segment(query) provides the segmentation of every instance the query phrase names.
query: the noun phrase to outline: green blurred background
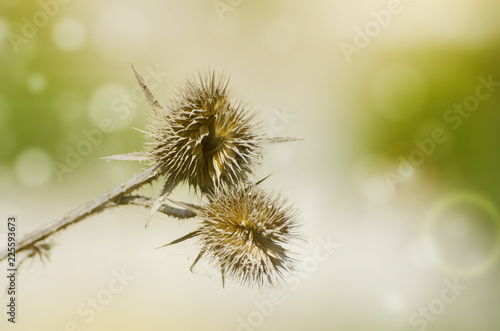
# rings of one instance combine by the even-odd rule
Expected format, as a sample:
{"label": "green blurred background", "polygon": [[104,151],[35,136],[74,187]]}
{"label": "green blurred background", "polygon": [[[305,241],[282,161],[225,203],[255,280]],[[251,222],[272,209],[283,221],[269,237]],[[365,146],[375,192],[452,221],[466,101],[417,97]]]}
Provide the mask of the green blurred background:
{"label": "green blurred background", "polygon": [[[161,1],[1,0],[0,7],[0,204],[3,219],[15,214],[19,219],[18,235],[32,231],[138,173],[145,165],[101,160],[104,156],[142,150],[146,143],[142,133],[150,117],[150,108],[138,91],[130,63],[146,78],[157,99],[164,100],[187,76],[208,68],[230,72],[234,91],[259,110],[270,135],[306,137],[300,142],[269,146],[255,179],[274,173],[265,184],[285,194],[302,211],[308,243],[300,249],[303,280],[283,285],[284,300],[269,305],[272,292],[247,289],[230,283],[222,290],[219,276],[206,264],[188,272],[198,250],[193,241],[160,250],[153,249],[188,232],[196,221],[178,221],[157,214],[146,232],[143,226],[149,211],[135,206],[106,211],[52,238],[51,263],[29,262],[19,276],[18,324],[12,326],[2,315],[1,329],[71,330],[75,324],[82,330],[390,330],[497,330],[500,326],[500,269],[498,261],[500,253],[500,132],[500,2],[494,0],[348,1]],[[123,269],[133,278],[110,298],[106,297],[109,282]],[[314,257],[322,239],[340,245],[324,261]],[[93,296],[102,304],[91,319],[80,311]],[[174,190],[175,199],[198,202],[185,187]],[[161,187],[155,184],[141,190],[144,195],[155,196]],[[0,242],[5,245],[6,230],[0,228]]]}

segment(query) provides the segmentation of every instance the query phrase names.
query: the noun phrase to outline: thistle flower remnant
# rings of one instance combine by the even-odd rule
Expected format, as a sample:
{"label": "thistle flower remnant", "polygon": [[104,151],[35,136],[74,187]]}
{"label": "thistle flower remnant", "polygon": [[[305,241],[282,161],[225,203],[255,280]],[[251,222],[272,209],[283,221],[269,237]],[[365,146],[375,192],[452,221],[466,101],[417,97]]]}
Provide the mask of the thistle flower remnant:
{"label": "thistle flower remnant", "polygon": [[261,288],[267,285],[272,286],[278,284],[284,273],[293,269],[293,259],[288,248],[300,237],[296,231],[298,224],[298,212],[288,204],[286,199],[275,193],[270,194],[263,189],[255,185],[248,186],[240,185],[233,187],[226,185],[221,185],[208,195],[208,202],[203,208],[184,203],[177,203],[195,212],[201,220],[201,224],[197,230],[162,247],[180,242],[190,238],[197,237],[201,250],[191,268],[205,255],[211,264],[221,270],[223,282],[226,276],[246,286],[257,286]]}
{"label": "thistle flower remnant", "polygon": [[[292,137],[266,137],[254,111],[249,110],[246,104],[234,99],[228,87],[228,77],[211,71],[183,84],[165,106],[160,104],[147,86],[144,80],[132,66],[137,80],[153,111],[153,120],[145,133],[150,140],[150,148],[145,151],[104,157],[109,160],[138,161],[152,161],[153,165],[105,193],[98,196],[83,205],[55,220],[23,236],[17,252],[32,250],[27,256],[26,260],[36,256],[47,257],[51,244],[42,242],[50,236],[103,210],[121,205],[134,205],[150,207],[151,211],[146,226],[156,211],[181,219],[197,217],[201,220],[198,229],[164,246],[175,244],[197,236],[201,250],[191,268],[204,256],[212,266],[220,268],[224,287],[224,278],[228,277],[246,286],[274,286],[282,279],[284,273],[292,270],[294,261],[290,249],[301,237],[296,230],[298,226],[298,212],[279,194],[267,192],[258,186],[264,179],[253,185],[250,181],[254,166],[259,163],[264,145],[270,143],[279,143],[300,140]],[[203,207],[181,202],[175,202],[186,209],[175,208],[163,203],[179,183],[187,183],[197,191],[202,192],[206,203]],[[162,174],[167,178],[160,196],[155,199],[139,195],[131,195],[134,191],[158,179]],[[0,251],[0,262],[8,257],[9,253],[7,249]]]}
{"label": "thistle flower remnant", "polygon": [[191,186],[205,193],[221,183],[237,183],[246,180],[261,156],[262,129],[256,118],[256,113],[251,111],[240,101],[235,101],[228,87],[228,78],[224,75],[212,71],[204,74],[200,73],[198,79],[189,79],[181,86],[165,106],[155,109],[153,120],[149,127],[148,135],[153,144],[148,155],[160,166],[159,171],[167,176],[164,193],[168,193],[171,187],[181,182],[186,182]]}

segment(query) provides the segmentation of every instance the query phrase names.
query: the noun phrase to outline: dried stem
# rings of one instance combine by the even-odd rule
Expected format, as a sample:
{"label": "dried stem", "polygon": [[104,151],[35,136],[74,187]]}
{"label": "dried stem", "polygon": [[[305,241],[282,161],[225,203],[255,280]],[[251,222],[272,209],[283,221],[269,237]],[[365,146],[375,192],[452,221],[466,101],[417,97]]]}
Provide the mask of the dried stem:
{"label": "dried stem", "polygon": [[[112,189],[106,193],[96,198],[55,220],[25,235],[19,240],[16,248],[16,252],[21,252],[31,247],[35,244],[71,225],[75,224],[80,221],[107,208],[127,204],[151,207],[155,199],[137,196],[126,196],[128,194],[158,177],[157,169],[158,165],[147,169],[120,185]],[[188,218],[196,215],[191,211],[172,207],[167,205],[162,205],[159,211],[178,218]],[[8,255],[7,249],[0,251],[0,261],[4,260]]]}
{"label": "dried stem", "polygon": [[[155,200],[151,198],[140,196],[130,196],[126,195],[128,196],[124,196],[115,203],[116,206],[123,205],[132,205],[143,206],[151,208]],[[166,204],[162,204],[158,211],[170,216],[182,219],[195,217],[196,215],[195,213],[187,209],[176,208]]]}

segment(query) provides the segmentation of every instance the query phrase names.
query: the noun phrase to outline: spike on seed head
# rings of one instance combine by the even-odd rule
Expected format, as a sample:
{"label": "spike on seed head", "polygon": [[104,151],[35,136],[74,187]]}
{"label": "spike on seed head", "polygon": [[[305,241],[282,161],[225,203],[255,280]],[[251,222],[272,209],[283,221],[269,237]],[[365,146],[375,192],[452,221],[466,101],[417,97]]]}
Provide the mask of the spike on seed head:
{"label": "spike on seed head", "polygon": [[296,210],[287,204],[287,200],[278,194],[266,192],[262,187],[239,185],[235,186],[221,185],[208,195],[208,202],[197,215],[202,221],[196,235],[201,246],[201,251],[199,257],[203,256],[207,257],[210,263],[221,270],[223,276],[229,277],[246,286],[256,286],[260,287],[277,285],[285,272],[292,270],[294,261],[290,254],[289,247],[299,237],[296,231],[298,224],[298,214]]}
{"label": "spike on seed head", "polygon": [[232,184],[247,180],[248,176],[260,159],[263,139],[261,125],[256,120],[256,112],[249,111],[242,102],[233,100],[232,93],[228,87],[229,81],[225,75],[211,71],[204,74],[200,73],[197,79],[189,79],[181,85],[165,107],[155,107],[153,120],[149,128],[149,137],[152,141],[149,156],[160,165],[160,173],[167,175],[167,183],[187,182],[191,186],[205,193],[221,183]]}

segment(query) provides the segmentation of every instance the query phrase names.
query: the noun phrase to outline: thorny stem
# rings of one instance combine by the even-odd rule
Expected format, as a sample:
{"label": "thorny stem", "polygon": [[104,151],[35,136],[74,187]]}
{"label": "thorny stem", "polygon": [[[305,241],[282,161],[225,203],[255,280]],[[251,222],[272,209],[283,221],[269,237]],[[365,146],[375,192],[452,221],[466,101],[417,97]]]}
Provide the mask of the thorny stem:
{"label": "thorny stem", "polygon": [[[35,244],[62,230],[63,229],[107,208],[122,205],[138,205],[150,207],[155,200],[138,196],[126,196],[128,194],[158,177],[157,166],[146,169],[146,170],[100,196],[99,196],[48,224],[37,229],[23,236],[18,242],[16,252],[21,252],[31,247]],[[172,207],[167,205],[162,205],[159,211],[178,218],[188,218],[196,215],[191,211]],[[9,255],[6,248],[0,252],[0,261],[4,260]]]}
{"label": "thorny stem", "polygon": [[[137,196],[125,195],[115,203],[116,206],[123,205],[132,205],[143,206],[151,208],[155,200],[151,198],[141,196]],[[166,204],[162,204],[158,211],[170,216],[182,219],[195,217],[196,215],[195,213],[187,209],[176,208]],[[113,205],[108,206],[112,207]]]}

